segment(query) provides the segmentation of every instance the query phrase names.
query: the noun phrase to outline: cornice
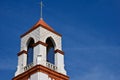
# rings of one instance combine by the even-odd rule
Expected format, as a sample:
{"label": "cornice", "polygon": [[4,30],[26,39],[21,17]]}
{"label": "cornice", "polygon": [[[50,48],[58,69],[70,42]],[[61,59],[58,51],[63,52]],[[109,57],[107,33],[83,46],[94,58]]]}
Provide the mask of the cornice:
{"label": "cornice", "polygon": [[69,77],[63,74],[59,73],[44,66],[40,65],[37,65],[35,66],[34,67],[19,75],[13,78],[12,80],[22,80],[27,77],[29,78],[30,76],[31,75],[37,72],[42,72],[49,75],[50,76],[54,76],[59,79],[56,80],[62,79],[63,80],[69,80]]}
{"label": "cornice", "polygon": [[17,54],[19,56],[23,54],[27,54],[27,51],[24,50],[22,51]]}
{"label": "cornice", "polygon": [[63,55],[64,55],[64,52],[58,49],[57,50],[56,48],[55,53],[59,53]]}

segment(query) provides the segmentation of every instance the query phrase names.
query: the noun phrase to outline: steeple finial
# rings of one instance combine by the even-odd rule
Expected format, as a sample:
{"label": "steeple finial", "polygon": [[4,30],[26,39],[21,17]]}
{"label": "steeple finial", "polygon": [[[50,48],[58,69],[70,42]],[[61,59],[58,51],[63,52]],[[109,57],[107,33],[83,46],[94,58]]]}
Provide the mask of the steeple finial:
{"label": "steeple finial", "polygon": [[41,10],[40,15],[40,19],[43,19],[43,12],[42,7],[43,9],[43,4],[42,0],[41,0],[40,5]]}

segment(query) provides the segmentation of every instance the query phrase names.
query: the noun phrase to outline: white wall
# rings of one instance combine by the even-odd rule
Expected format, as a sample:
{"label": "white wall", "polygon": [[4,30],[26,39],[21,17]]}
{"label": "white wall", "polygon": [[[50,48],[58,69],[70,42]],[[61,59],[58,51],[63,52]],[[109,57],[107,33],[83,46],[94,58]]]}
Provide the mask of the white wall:
{"label": "white wall", "polygon": [[51,80],[47,74],[40,72],[36,72],[38,73],[35,73],[30,76],[30,80]]}

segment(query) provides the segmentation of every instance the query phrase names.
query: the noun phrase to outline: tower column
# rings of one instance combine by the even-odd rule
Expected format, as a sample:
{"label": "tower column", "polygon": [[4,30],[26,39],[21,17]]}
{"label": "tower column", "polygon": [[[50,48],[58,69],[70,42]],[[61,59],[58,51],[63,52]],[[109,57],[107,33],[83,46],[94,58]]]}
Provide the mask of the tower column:
{"label": "tower column", "polygon": [[27,60],[27,51],[24,50],[18,53],[18,63],[17,70],[15,74],[15,76],[23,72],[24,72],[24,67],[26,66]]}
{"label": "tower column", "polygon": [[34,65],[40,64],[46,66],[46,62],[45,64],[46,60],[46,48],[47,44],[41,41],[38,41],[38,42],[34,44],[34,60],[33,58]]}
{"label": "tower column", "polygon": [[56,52],[55,57],[55,65],[57,66],[58,70],[58,72],[62,73],[66,75],[66,72],[64,68],[64,52],[62,52],[62,51],[57,49],[56,51],[55,49],[55,54]]}

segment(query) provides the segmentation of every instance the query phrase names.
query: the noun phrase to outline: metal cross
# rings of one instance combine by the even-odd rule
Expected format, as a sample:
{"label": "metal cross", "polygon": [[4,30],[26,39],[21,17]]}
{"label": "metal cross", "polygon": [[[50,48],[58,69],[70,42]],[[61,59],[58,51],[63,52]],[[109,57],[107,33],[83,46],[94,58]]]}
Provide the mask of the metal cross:
{"label": "metal cross", "polygon": [[43,12],[42,7],[43,9],[43,5],[42,0],[40,4],[41,9],[41,13],[40,16],[42,20],[43,18]]}

